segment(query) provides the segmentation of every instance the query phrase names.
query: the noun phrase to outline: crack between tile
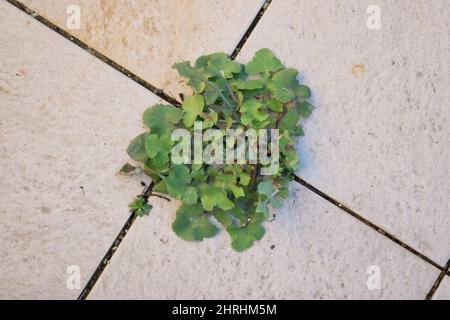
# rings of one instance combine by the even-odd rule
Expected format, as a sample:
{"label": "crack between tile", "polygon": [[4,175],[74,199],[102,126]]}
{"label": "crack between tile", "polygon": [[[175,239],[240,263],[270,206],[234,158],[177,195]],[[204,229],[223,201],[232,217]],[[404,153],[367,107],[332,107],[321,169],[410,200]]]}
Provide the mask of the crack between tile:
{"label": "crack between tile", "polygon": [[240,41],[236,47],[233,51],[230,57],[233,60],[235,60],[250,36],[270,5],[273,0],[266,0],[259,11],[254,19],[244,34]]}
{"label": "crack between tile", "polygon": [[[174,98],[168,95],[161,89],[159,89],[90,46],[54,24],[47,19],[28,7],[16,0],[5,0],[70,41],[142,86],[170,104],[180,107],[181,103]],[[403,242],[383,229],[313,186],[297,176],[294,176],[294,180],[300,184],[336,206],[368,226],[418,257],[441,271],[439,276],[429,294],[434,294],[445,275],[450,276],[449,266],[443,267],[413,248]],[[133,211],[121,230],[81,293],[78,298],[80,300],[85,300],[93,288],[119,246],[136,219],[136,215]],[[235,60],[273,0],[266,0],[229,58]],[[143,191],[142,195],[148,194],[151,190],[153,184]],[[144,198],[148,201],[148,195]]]}
{"label": "crack between tile", "polygon": [[[99,264],[94,272],[86,284],[79,296],[77,300],[86,300],[92,290],[102,274],[110,262],[113,256],[117,250],[135,221],[137,217],[136,211],[133,211],[120,231]],[[140,195],[144,198],[146,203],[151,194],[154,184],[152,183],[147,187],[146,187]]]}
{"label": "crack between tile", "polygon": [[450,259],[449,259],[446,264],[444,268],[439,275],[435,281],[432,287],[426,297],[425,300],[431,300],[441,284],[443,279],[444,279],[445,275],[449,276],[450,266]]}
{"label": "crack between tile", "polygon": [[153,93],[162,99],[174,105],[179,106],[181,105],[179,101],[165,93],[162,89],[157,88],[142,78],[98,51],[76,37],[67,32],[33,10],[29,8],[22,3],[16,0],[4,0],[27,14],[73,43],[118,71]]}
{"label": "crack between tile", "polygon": [[447,270],[443,267],[431,259],[420,252],[399,239],[398,238],[379,226],[365,218],[356,212],[312,185],[296,175],[293,175],[295,181],[309,190],[321,197],[350,215],[369,227],[392,241],[424,261],[441,271],[445,274],[450,275],[448,268]]}

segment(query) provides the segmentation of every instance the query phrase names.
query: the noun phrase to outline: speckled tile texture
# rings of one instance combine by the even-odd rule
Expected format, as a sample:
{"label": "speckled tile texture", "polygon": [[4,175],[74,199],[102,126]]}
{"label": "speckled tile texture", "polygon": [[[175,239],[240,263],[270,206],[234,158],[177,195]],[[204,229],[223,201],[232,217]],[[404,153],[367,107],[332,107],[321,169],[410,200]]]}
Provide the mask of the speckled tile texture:
{"label": "speckled tile texture", "polygon": [[[300,144],[302,167],[298,174],[318,188],[341,201],[372,221],[378,224],[442,265],[448,260],[450,253],[450,173],[449,169],[450,153],[449,103],[450,99],[450,51],[449,32],[450,0],[425,1],[391,0],[372,1],[342,0],[319,0],[315,1],[287,0],[272,3],[242,51],[239,60],[246,61],[261,47],[271,48],[288,66],[297,67],[301,72],[299,79],[312,87],[317,108],[305,126],[306,136]],[[381,30],[367,29],[367,8],[374,3],[381,9]]]}
{"label": "speckled tile texture", "polygon": [[[188,243],[177,238],[170,229],[178,204],[156,200],[159,209],[149,217],[138,220],[130,231],[108,267],[90,295],[90,299],[297,299],[305,298],[316,299],[347,299],[351,298],[366,299],[423,299],[437,276],[439,271],[420,260],[405,250],[365,226],[309,191],[293,183],[291,198],[285,206],[277,212],[275,221],[266,223],[267,235],[251,249],[244,253],[236,253],[231,249],[228,235],[223,231],[218,237],[199,243]],[[371,275],[366,272],[378,265],[380,273],[380,289],[368,289],[367,282],[372,284]]]}
{"label": "speckled tile texture", "polygon": [[435,300],[450,300],[450,278],[447,276],[446,276],[441,283],[433,298]]}
{"label": "speckled tile texture", "polygon": [[[274,0],[237,58],[244,63],[260,48],[270,47],[286,65],[301,69],[301,80],[312,87],[317,109],[305,125],[306,136],[300,143],[302,166],[298,175],[443,265],[450,256],[449,109],[450,93],[449,32],[450,0],[390,0]],[[0,1],[0,280],[0,299],[75,299],[81,291],[67,289],[67,267],[75,265],[81,268],[81,289],[87,282],[129,215],[127,203],[142,190],[143,175],[127,179],[117,173],[128,158],[125,151],[130,140],[143,131],[141,119],[144,109],[160,101],[157,97],[6,2]],[[300,185],[293,182],[291,198],[276,212],[276,220],[266,223],[267,235],[246,253],[233,252],[227,232],[200,243],[188,243],[176,237],[171,227],[179,202],[154,198],[152,214],[135,222],[89,296],[93,299],[424,299],[440,271]],[[30,7],[97,50],[173,96],[186,90],[181,78],[171,68],[171,64],[214,51],[232,52],[264,1],[212,0],[181,1],[23,0]],[[375,4],[381,8],[381,30],[367,30],[367,6]],[[81,10],[81,29],[67,28],[68,5],[78,5]],[[449,299],[449,279],[446,275],[434,298]]]}
{"label": "speckled tile texture", "polygon": [[158,101],[155,96],[4,1],[0,2],[0,126],[0,299],[45,299],[49,298],[72,299],[77,297],[81,290],[69,290],[65,284],[68,278],[67,267],[75,264],[81,268],[81,289],[95,269],[129,215],[127,205],[130,200],[141,191],[140,180],[121,177],[118,172],[127,159],[126,150],[128,142],[141,131],[141,115],[145,108]]}
{"label": "speckled tile texture", "polygon": [[[99,51],[174,97],[178,97],[179,92],[191,93],[186,87],[180,87],[178,73],[170,67],[181,60],[195,60],[199,55],[219,51],[231,53],[236,46],[264,2],[263,0],[163,0],[76,0],[26,0],[22,2]],[[79,5],[81,16],[80,29],[69,29],[67,23],[69,16],[67,10],[70,5]]]}

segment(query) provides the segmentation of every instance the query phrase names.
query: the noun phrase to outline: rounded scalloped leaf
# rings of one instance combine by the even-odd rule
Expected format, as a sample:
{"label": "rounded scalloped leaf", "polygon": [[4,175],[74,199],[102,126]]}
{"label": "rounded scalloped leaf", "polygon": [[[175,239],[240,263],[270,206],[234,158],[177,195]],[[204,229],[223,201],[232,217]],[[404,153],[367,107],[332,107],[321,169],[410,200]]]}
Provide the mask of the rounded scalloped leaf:
{"label": "rounded scalloped leaf", "polygon": [[250,224],[246,226],[238,228],[234,227],[227,228],[227,230],[232,240],[232,245],[233,249],[239,252],[243,252],[251,247],[255,241],[262,239],[265,233],[265,228],[258,224]]}
{"label": "rounded scalloped leaf", "polygon": [[183,113],[180,109],[170,105],[166,105],[158,104],[148,109],[144,112],[143,119],[144,123],[150,130],[152,134],[156,134],[161,135],[168,132],[172,133],[171,132],[183,117]]}
{"label": "rounded scalloped leaf", "polygon": [[247,64],[245,68],[246,72],[250,75],[267,74],[284,68],[284,66],[279,59],[275,57],[274,53],[270,49],[265,48],[257,51],[253,59]]}
{"label": "rounded scalloped leaf", "polygon": [[130,157],[134,160],[141,162],[144,162],[148,159],[147,154],[145,146],[145,139],[147,134],[144,133],[132,140],[128,147],[127,152]]}
{"label": "rounded scalloped leaf", "polygon": [[201,241],[206,238],[210,238],[215,236],[219,231],[217,227],[210,221],[208,217],[204,215],[204,211],[200,204],[195,205],[182,205],[178,211],[176,218],[172,226],[173,231],[182,239],[188,241]]}

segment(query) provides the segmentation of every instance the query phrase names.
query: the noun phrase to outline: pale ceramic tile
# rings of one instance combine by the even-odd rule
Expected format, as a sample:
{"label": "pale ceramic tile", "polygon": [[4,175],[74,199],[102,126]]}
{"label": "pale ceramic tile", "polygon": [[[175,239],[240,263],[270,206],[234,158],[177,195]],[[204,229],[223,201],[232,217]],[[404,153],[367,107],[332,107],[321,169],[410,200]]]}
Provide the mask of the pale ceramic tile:
{"label": "pale ceramic tile", "polygon": [[[180,91],[189,92],[186,87],[180,88],[180,79],[176,71],[171,69],[172,65],[183,60],[193,60],[201,55],[217,51],[232,52],[249,26],[264,2],[263,0],[149,0],[136,0],[132,1],[112,0],[27,0],[23,2],[75,36],[158,87],[177,98]],[[66,26],[70,15],[66,11],[70,5],[78,5],[81,10],[81,28],[73,31]]]}
{"label": "pale ceramic tile", "polygon": [[446,276],[441,283],[433,298],[435,300],[450,300],[450,278],[447,276]]}
{"label": "pale ceramic tile", "polygon": [[[267,235],[246,253],[232,252],[228,235],[223,231],[216,237],[200,243],[191,243],[178,239],[170,229],[178,204],[158,199],[154,201],[160,209],[135,223],[89,297],[93,299],[296,299],[304,298],[319,299],[348,299],[352,298],[371,299],[424,299],[439,271],[429,265],[304,188],[293,183],[293,194],[285,206],[278,213],[274,222],[266,223]],[[381,289],[368,290],[367,284],[369,277],[368,268],[374,265],[379,266]]]}
{"label": "pale ceramic tile", "polygon": [[132,198],[142,190],[140,177],[132,179],[119,176],[118,171],[128,159],[126,152],[128,142],[142,131],[141,116],[145,108],[158,101],[155,96],[49,29],[4,1],[0,1],[0,65],[0,292],[0,299],[41,299],[52,298],[71,299],[77,297],[81,290],[67,290],[67,266],[78,265],[81,269],[81,287],[86,283],[129,215],[127,205]]}
{"label": "pale ceramic tile", "polygon": [[[271,48],[287,65],[298,68],[301,72],[300,79],[312,87],[317,108],[305,127],[306,135],[300,144],[302,165],[299,175],[323,191],[343,202],[441,264],[446,263],[450,253],[450,196],[449,147],[450,55],[449,28],[450,4],[448,0],[426,1],[374,1],[339,0],[300,1],[288,0],[273,2],[245,46],[238,60],[247,61],[255,51],[263,47]],[[368,30],[366,8],[373,3],[381,6],[381,30]]]}

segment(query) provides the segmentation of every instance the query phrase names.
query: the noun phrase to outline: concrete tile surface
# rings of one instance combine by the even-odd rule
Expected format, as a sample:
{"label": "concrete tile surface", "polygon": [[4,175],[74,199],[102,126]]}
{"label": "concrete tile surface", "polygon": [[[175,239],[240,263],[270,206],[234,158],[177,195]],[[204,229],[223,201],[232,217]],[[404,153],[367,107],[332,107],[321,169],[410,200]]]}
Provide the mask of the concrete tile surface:
{"label": "concrete tile surface", "polygon": [[[378,224],[442,265],[448,260],[450,253],[450,173],[449,169],[450,149],[449,103],[450,99],[450,51],[449,32],[450,0],[426,1],[392,1],[322,0],[314,1],[286,0],[272,3],[245,46],[238,60],[246,61],[261,47],[271,48],[285,64],[299,69],[301,80],[312,87],[317,108],[305,126],[306,136],[300,144],[302,165],[299,175],[310,183],[354,209],[370,220]],[[367,20],[374,15],[366,11],[371,4],[377,4],[381,11],[381,30],[367,29]]]}
{"label": "concrete tile surface", "polygon": [[[381,9],[381,30],[368,30],[366,26],[368,1],[345,0],[274,0],[237,59],[247,61],[259,48],[271,47],[286,65],[298,68],[305,83],[312,87],[317,110],[305,126],[307,136],[300,143],[303,164],[299,175],[442,264],[448,259],[450,244],[449,193],[449,108],[449,1],[376,1]],[[0,298],[76,298],[81,291],[67,289],[67,266],[80,266],[82,289],[129,215],[127,204],[142,188],[139,183],[145,177],[123,178],[116,173],[128,159],[125,150],[130,140],[141,132],[141,112],[158,101],[155,96],[2,0],[0,6],[0,233]],[[186,243],[170,230],[179,203],[152,198],[155,207],[150,216],[136,221],[89,297],[93,299],[301,299],[424,299],[439,271],[299,185],[292,184],[293,193],[274,221],[266,224],[267,236],[243,255],[232,251],[227,233],[201,243]],[[264,1],[239,1],[176,1],[24,0],[32,8],[98,50],[173,96],[186,89],[171,65],[215,50],[231,53]],[[80,30],[68,28],[68,5],[78,5],[81,10]],[[448,277],[445,278],[434,298],[448,299]],[[380,288],[368,288],[376,284],[379,274]]]}
{"label": "concrete tile surface", "polygon": [[[224,232],[212,239],[199,243],[191,243],[178,239],[170,229],[178,203],[168,203],[163,200],[154,200],[158,208],[148,217],[140,219],[134,224],[89,297],[91,299],[299,299],[303,298],[318,299],[345,299],[349,298],[368,299],[424,299],[439,271],[429,265],[304,188],[293,183],[293,193],[288,202],[277,214],[275,221],[266,224],[267,235],[246,253],[236,253],[231,249],[228,235]],[[380,274],[380,289],[368,290],[367,282],[373,289]]]}
{"label": "concrete tile surface", "polygon": [[[154,85],[177,98],[179,92],[191,93],[186,87],[180,89],[180,79],[176,71],[171,69],[172,65],[183,60],[194,60],[201,55],[218,51],[231,53],[238,43],[264,2],[263,0],[167,0],[163,1],[155,0],[75,0],[25,0],[24,3],[56,24],[123,66],[129,69]],[[80,8],[80,29],[71,29],[77,26],[72,23],[73,11],[69,7],[74,5]]]}
{"label": "concrete tile surface", "polygon": [[450,300],[450,278],[447,276],[446,276],[441,283],[433,298],[435,300]]}
{"label": "concrete tile surface", "polygon": [[45,299],[49,298],[72,299],[77,297],[81,290],[69,290],[66,285],[68,279],[67,268],[75,264],[81,270],[81,289],[95,269],[129,215],[127,205],[132,198],[142,190],[139,177],[132,179],[119,176],[118,171],[128,159],[126,152],[128,142],[142,131],[141,116],[145,108],[157,102],[155,96],[6,2],[0,2],[0,136],[0,299]]}

